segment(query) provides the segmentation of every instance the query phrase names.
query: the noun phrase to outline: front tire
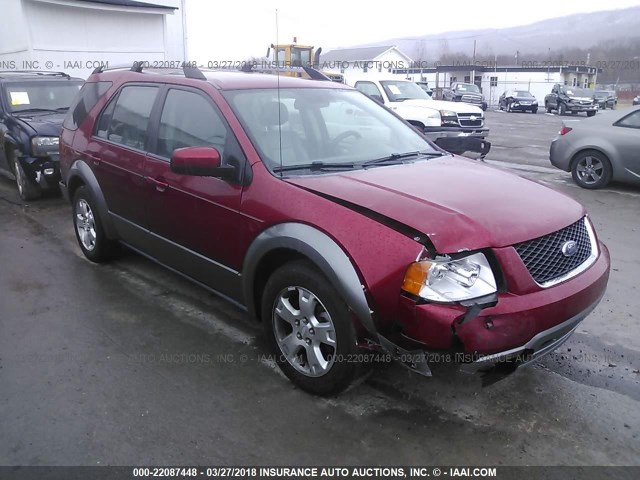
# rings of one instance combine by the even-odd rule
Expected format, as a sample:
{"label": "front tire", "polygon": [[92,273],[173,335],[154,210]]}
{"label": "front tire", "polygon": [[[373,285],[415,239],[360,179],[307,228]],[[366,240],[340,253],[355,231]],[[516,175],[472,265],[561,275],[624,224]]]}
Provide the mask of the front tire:
{"label": "front tire", "polygon": [[33,200],[41,197],[42,193],[41,188],[30,181],[18,159],[14,157],[13,162],[13,171],[16,179],[16,183],[20,197],[25,201]]}
{"label": "front tire", "polygon": [[116,246],[115,242],[107,238],[95,203],[87,187],[81,186],[76,191],[73,197],[73,210],[74,228],[79,246],[86,258],[95,263],[100,263],[110,259],[113,256]]}
{"label": "front tire", "polygon": [[587,112],[587,117],[592,117],[596,115],[596,111],[591,111]]}
{"label": "front tire", "polygon": [[611,163],[605,155],[597,151],[591,150],[579,153],[572,163],[572,167],[571,171],[574,182],[579,186],[586,189],[596,189],[605,187],[610,181],[613,173]]}
{"label": "front tire", "polygon": [[559,107],[558,108],[558,113],[561,117],[562,116],[566,115],[566,106],[564,103],[560,103]]}
{"label": "front tire", "polygon": [[531,113],[536,114],[537,114],[538,109],[536,108],[535,108],[531,110]]}
{"label": "front tire", "polygon": [[263,293],[261,309],[263,324],[269,345],[276,356],[276,364],[292,382],[309,393],[320,395],[330,395],[338,393],[348,387],[357,376],[359,366],[356,361],[357,341],[355,330],[348,307],[327,279],[306,261],[297,261],[285,265],[274,272],[267,282]]}

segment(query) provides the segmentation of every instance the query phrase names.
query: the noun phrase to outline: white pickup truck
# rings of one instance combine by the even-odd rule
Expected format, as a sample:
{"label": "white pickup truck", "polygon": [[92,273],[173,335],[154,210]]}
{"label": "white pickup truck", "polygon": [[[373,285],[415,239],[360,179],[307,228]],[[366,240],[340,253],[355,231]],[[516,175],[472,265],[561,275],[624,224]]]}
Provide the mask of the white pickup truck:
{"label": "white pickup truck", "polygon": [[478,152],[485,156],[491,145],[483,140],[489,133],[489,129],[484,127],[484,113],[481,108],[463,103],[434,100],[419,86],[412,81],[399,79],[387,80],[377,80],[363,79],[355,82],[354,86],[363,93],[386,106],[408,122],[420,130],[428,138],[444,149],[455,154],[461,154],[468,150]]}

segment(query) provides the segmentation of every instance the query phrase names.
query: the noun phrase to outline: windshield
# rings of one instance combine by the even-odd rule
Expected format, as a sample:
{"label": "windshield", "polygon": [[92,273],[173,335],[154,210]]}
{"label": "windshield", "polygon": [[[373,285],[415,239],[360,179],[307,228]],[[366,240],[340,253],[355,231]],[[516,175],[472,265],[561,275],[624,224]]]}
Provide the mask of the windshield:
{"label": "windshield", "polygon": [[397,81],[388,80],[386,81],[379,81],[391,102],[415,99],[419,99],[432,100],[432,98],[426,93],[424,89],[412,82],[399,80]]}
{"label": "windshield", "polygon": [[385,108],[358,91],[354,90],[315,88],[297,88],[293,89],[262,89],[226,91],[224,95],[241,122],[266,165],[272,170],[299,165],[309,165],[314,162],[336,166],[355,166],[374,159],[410,152],[438,152],[423,137]]}
{"label": "windshield", "polygon": [[599,98],[603,98],[614,95],[613,94],[613,92],[607,91],[596,91],[594,95]]}
{"label": "windshield", "polygon": [[40,81],[33,81],[31,82],[13,82],[5,84],[4,91],[4,96],[9,107],[12,112],[17,112],[33,110],[42,110],[55,111],[68,108],[75,98],[82,85],[82,82],[76,81],[56,81],[52,82]]}
{"label": "windshield", "polygon": [[520,97],[532,97],[532,95],[530,92],[526,91],[515,91],[513,96]]}
{"label": "windshield", "polygon": [[456,88],[457,91],[467,92],[480,93],[480,90],[478,86],[473,84],[458,84]]}

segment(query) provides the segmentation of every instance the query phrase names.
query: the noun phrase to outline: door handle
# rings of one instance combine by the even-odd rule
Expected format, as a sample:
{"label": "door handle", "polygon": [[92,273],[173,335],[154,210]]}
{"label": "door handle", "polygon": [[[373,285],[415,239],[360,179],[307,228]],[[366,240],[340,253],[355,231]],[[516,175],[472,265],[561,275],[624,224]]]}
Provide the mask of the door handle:
{"label": "door handle", "polygon": [[147,184],[148,183],[152,185],[153,185],[158,192],[164,192],[168,186],[168,183],[160,181],[154,178],[150,177],[146,177]]}
{"label": "door handle", "polygon": [[94,155],[88,154],[87,155],[87,156],[92,162],[95,166],[99,165],[101,161],[100,157]]}

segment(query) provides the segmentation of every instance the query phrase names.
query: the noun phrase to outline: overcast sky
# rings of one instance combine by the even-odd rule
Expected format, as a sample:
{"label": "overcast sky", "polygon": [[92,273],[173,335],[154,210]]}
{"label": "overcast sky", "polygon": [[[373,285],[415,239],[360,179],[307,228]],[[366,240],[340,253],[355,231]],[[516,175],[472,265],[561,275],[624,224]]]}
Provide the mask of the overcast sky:
{"label": "overcast sky", "polygon": [[[300,44],[321,46],[325,52],[335,48],[405,36],[412,36],[473,29],[511,27],[571,14],[623,8],[640,5],[640,0],[585,0],[577,1],[541,0],[514,3],[494,0],[455,0],[447,2],[433,2],[400,0],[368,2],[341,0],[304,1],[300,0],[241,0],[237,1],[201,0],[186,0],[188,46],[190,59],[205,63],[211,60],[244,60],[251,56],[264,56],[269,45],[276,42],[276,31],[280,43],[290,43],[295,35]],[[276,8],[278,12],[278,29],[276,29]]]}

